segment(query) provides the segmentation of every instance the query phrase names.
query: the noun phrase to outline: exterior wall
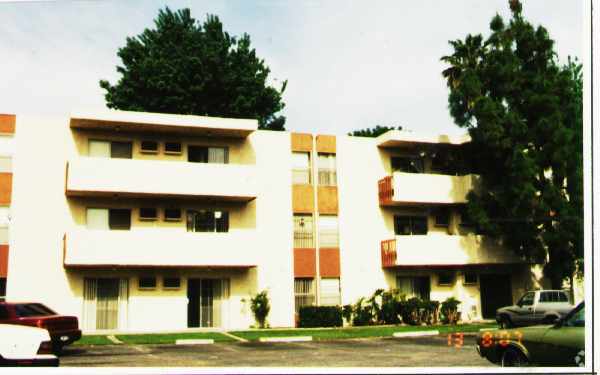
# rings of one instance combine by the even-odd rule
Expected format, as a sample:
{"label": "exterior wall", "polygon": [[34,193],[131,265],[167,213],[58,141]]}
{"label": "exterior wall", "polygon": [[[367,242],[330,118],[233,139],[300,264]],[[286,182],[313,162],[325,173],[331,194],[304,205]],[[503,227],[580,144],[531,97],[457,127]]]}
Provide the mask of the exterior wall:
{"label": "exterior wall", "polygon": [[[253,166],[256,180],[256,198],[248,203],[202,202],[193,204],[156,197],[151,200],[101,198],[69,198],[65,196],[66,162],[87,155],[88,138],[107,140],[134,140],[133,159],[155,159],[186,163],[185,145],[189,143],[200,144],[199,138],[183,140],[182,156],[139,154],[139,143],[143,139],[153,139],[144,135],[136,137],[70,129],[68,117],[43,118],[32,116],[19,116],[18,125],[20,132],[17,142],[20,157],[14,159],[13,219],[14,231],[12,238],[13,247],[9,254],[9,267],[15,271],[7,286],[7,300],[37,300],[64,314],[71,314],[82,318],[83,278],[96,276],[111,277],[125,277],[130,279],[129,330],[144,330],[186,328],[186,282],[183,277],[179,291],[140,291],[134,288],[139,271],[134,269],[113,271],[97,269],[68,271],[63,268],[63,236],[67,233],[90,233],[85,227],[85,207],[132,207],[132,227],[128,234],[135,236],[150,230],[159,237],[162,232],[166,239],[173,234],[185,232],[185,218],[180,222],[146,222],[138,220],[136,208],[143,206],[172,207],[174,204],[182,208],[211,207],[231,209],[230,226],[233,237],[239,232],[249,232],[256,238],[252,241],[240,241],[230,244],[241,251],[253,252],[256,267],[244,270],[228,269],[213,270],[207,265],[194,271],[189,269],[167,270],[184,276],[203,277],[229,276],[231,280],[231,313],[230,327],[243,328],[255,323],[249,308],[249,297],[264,289],[268,290],[272,305],[268,320],[271,326],[293,326],[293,259],[292,248],[293,230],[292,219],[290,133],[255,131],[245,141],[238,140],[209,142],[204,138],[205,144],[230,144],[229,163]],[[125,252],[138,245],[134,240],[110,251]],[[44,275],[43,281],[30,275]],[[159,275],[166,273],[158,269],[152,271]],[[218,248],[210,250],[217,252],[224,251]],[[163,316],[173,316],[173,321]]]}

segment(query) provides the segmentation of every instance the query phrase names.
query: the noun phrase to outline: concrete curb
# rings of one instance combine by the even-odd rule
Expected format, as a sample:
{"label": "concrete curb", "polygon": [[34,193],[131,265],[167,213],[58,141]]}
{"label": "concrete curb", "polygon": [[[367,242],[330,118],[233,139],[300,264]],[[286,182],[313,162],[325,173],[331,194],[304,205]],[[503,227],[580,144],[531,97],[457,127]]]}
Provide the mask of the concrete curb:
{"label": "concrete curb", "polygon": [[261,342],[303,342],[312,341],[312,336],[293,336],[291,337],[260,337],[259,340]]}
{"label": "concrete curb", "polygon": [[439,331],[437,330],[430,330],[428,331],[405,332],[397,332],[393,333],[393,337],[398,338],[410,337],[431,336],[439,335]]}
{"label": "concrete curb", "polygon": [[497,328],[482,328],[478,330],[481,332],[488,331],[494,331],[499,329]]}
{"label": "concrete curb", "polygon": [[115,344],[123,344],[123,342],[118,339],[117,339],[115,335],[106,335],[107,339]]}
{"label": "concrete curb", "polygon": [[214,344],[214,340],[212,339],[179,339],[175,341],[176,346],[177,345],[199,345]]}

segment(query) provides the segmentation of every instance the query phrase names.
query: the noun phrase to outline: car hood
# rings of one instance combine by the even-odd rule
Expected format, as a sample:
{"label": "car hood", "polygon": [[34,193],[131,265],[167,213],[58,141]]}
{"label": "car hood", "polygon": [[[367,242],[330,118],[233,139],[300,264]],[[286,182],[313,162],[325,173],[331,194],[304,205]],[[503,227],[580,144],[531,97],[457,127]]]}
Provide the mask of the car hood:
{"label": "car hood", "polygon": [[477,337],[481,338],[486,332],[493,332],[493,335],[497,337],[502,337],[504,332],[507,333],[506,337],[511,337],[515,338],[518,337],[522,338],[518,341],[540,341],[549,329],[553,327],[553,325],[538,325],[534,326],[517,328],[503,330],[480,332]]}

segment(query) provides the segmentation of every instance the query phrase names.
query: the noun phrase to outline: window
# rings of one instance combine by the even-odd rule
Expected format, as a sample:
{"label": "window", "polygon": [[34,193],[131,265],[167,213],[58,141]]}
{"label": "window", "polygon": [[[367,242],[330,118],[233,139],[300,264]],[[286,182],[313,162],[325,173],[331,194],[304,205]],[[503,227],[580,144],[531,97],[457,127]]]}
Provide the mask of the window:
{"label": "window", "polygon": [[19,317],[28,317],[43,316],[54,315],[57,313],[40,304],[16,304],[14,306],[16,315]]}
{"label": "window", "polygon": [[524,294],[517,304],[517,305],[522,306],[529,306],[533,305],[534,301],[535,293],[533,292],[529,292],[525,294]]}
{"label": "window", "polygon": [[340,278],[322,278],[320,282],[320,292],[321,290],[320,299],[320,305],[327,306],[335,306],[341,304],[340,287]]}
{"label": "window", "polygon": [[182,153],[182,147],[180,142],[165,142],[164,147],[164,152],[165,154],[169,154],[178,155]]}
{"label": "window", "polygon": [[113,141],[112,143],[111,141],[111,158],[122,158],[131,159],[132,157],[132,143],[130,142],[117,142]]}
{"label": "window", "polygon": [[210,211],[204,210],[198,211],[192,210],[188,210],[187,215],[187,232],[228,232],[229,228],[229,213],[225,211]]}
{"label": "window", "polygon": [[12,157],[10,156],[0,156],[0,172],[4,173],[11,172],[12,172]]}
{"label": "window", "polygon": [[148,207],[144,208],[140,208],[140,212],[139,217],[140,215],[140,220],[151,221],[157,220],[158,215],[157,214],[157,209],[152,207]]}
{"label": "window", "polygon": [[109,209],[109,229],[114,230],[130,230],[131,226],[131,209]]}
{"label": "window", "polygon": [[125,158],[132,159],[132,142],[112,141],[89,140],[88,145],[88,155],[92,157],[119,158]]}
{"label": "window", "polygon": [[178,277],[165,277],[163,280],[163,289],[179,289],[180,287],[180,278]]}
{"label": "window", "polygon": [[311,175],[310,168],[310,152],[293,152],[292,157],[292,184],[310,184],[311,180],[310,175]]}
{"label": "window", "polygon": [[338,217],[330,215],[320,215],[318,224],[319,234],[319,247],[339,247],[338,234]]}
{"label": "window", "polygon": [[86,213],[86,224],[88,229],[99,230],[109,230],[109,210],[104,208],[87,208]]}
{"label": "window", "polygon": [[315,305],[315,296],[314,279],[310,278],[295,278],[294,283],[295,305],[295,312],[299,314],[300,307],[305,306],[311,306]]}
{"label": "window", "polygon": [[229,162],[228,155],[228,148],[224,147],[214,147],[196,146],[190,145],[192,146],[188,146],[188,162],[207,163],[215,163],[226,164]]}
{"label": "window", "polygon": [[426,235],[428,231],[427,221],[427,217],[423,216],[406,216],[394,215],[394,230],[396,235]]}
{"label": "window", "polygon": [[464,275],[464,284],[467,285],[474,285],[478,283],[478,277],[476,273],[470,272],[465,272]]}
{"label": "window", "polygon": [[396,281],[396,285],[401,295],[403,294],[408,298],[417,297],[423,300],[430,300],[430,278],[427,276],[419,277],[415,277],[397,276]]}
{"label": "window", "polygon": [[324,186],[337,186],[336,165],[336,154],[330,154],[318,153],[318,177],[319,185]]}
{"label": "window", "polygon": [[294,248],[313,248],[314,244],[313,235],[314,223],[312,215],[308,214],[295,214],[293,218],[294,220]]}
{"label": "window", "polygon": [[[0,278],[0,301],[4,301],[6,293],[6,278]],[[0,309],[0,319],[2,319],[2,312]],[[1,305],[0,308],[1,309],[2,309]]]}
{"label": "window", "polygon": [[568,298],[566,294],[560,291],[547,291],[545,292],[541,292],[539,302],[568,302]]}
{"label": "window", "polygon": [[141,289],[155,289],[156,287],[156,277],[152,276],[147,276],[145,277],[139,277],[138,282],[138,288]]}
{"label": "window", "polygon": [[158,152],[158,142],[154,141],[142,141],[141,143],[141,147],[140,149],[141,153],[153,154],[157,154]]}
{"label": "window", "polygon": [[4,207],[0,206],[0,244],[8,244],[9,240],[9,224],[10,218],[9,207],[4,206]]}
{"label": "window", "polygon": [[570,316],[567,316],[565,320],[564,326],[571,327],[585,327],[585,308],[584,306],[579,309],[579,310],[575,312],[570,314]]}
{"label": "window", "polygon": [[450,210],[446,207],[441,207],[435,210],[435,225],[438,226],[443,227],[447,227],[449,226],[450,218]]}
{"label": "window", "polygon": [[164,211],[164,220],[167,221],[180,221],[181,219],[181,209],[177,208],[166,208]]}
{"label": "window", "polygon": [[424,173],[424,166],[423,159],[419,157],[413,156],[395,156],[391,158],[391,166],[392,172],[396,172],[417,173]]}
{"label": "window", "polygon": [[449,272],[443,272],[438,274],[438,285],[441,286],[450,286],[454,284],[454,279],[455,275],[453,273]]}

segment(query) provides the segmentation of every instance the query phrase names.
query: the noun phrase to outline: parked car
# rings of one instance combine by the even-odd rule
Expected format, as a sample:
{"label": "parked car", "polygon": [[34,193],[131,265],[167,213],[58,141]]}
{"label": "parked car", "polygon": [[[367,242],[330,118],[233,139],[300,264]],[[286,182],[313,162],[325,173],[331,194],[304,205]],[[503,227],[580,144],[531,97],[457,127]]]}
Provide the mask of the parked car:
{"label": "parked car", "polygon": [[0,324],[0,366],[59,366],[59,360],[56,356],[52,354],[52,344],[49,333],[46,329],[16,325]]}
{"label": "parked car", "polygon": [[53,349],[55,353],[60,353],[63,347],[81,338],[81,330],[79,329],[77,317],[60,315],[44,305],[40,303],[22,303],[0,302],[0,323],[32,326],[45,329],[49,332],[51,339]]}
{"label": "parked car", "polygon": [[496,319],[501,328],[509,328],[519,326],[526,326],[538,324],[551,324],[563,317],[572,310],[574,306],[570,303],[567,293],[561,290],[540,290],[526,292],[519,300],[516,305],[504,307],[497,310],[496,315]]}
{"label": "parked car", "polygon": [[568,314],[553,325],[544,325],[506,330],[480,332],[476,340],[478,353],[489,360],[502,366],[584,366],[585,362],[585,307],[583,301]]}

